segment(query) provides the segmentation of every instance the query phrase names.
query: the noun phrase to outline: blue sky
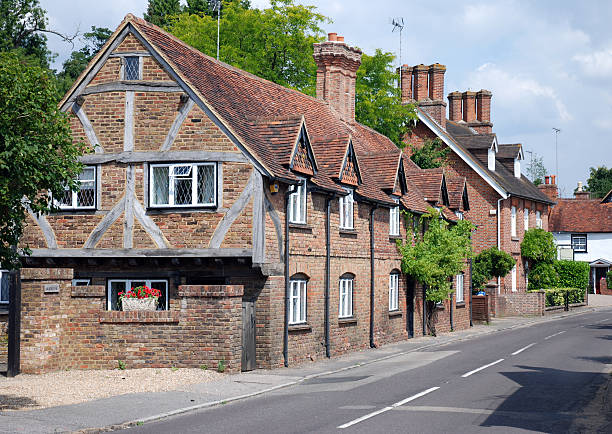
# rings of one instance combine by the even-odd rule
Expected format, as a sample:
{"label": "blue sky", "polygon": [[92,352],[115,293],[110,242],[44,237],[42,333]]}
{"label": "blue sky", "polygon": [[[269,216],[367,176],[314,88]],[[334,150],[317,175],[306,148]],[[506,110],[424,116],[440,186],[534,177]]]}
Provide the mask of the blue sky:
{"label": "blue sky", "polygon": [[[332,31],[344,36],[347,43],[358,46],[368,54],[378,48],[399,54],[399,35],[391,32],[390,17],[403,17],[405,24],[402,45],[402,62],[412,65],[438,62],[447,65],[445,94],[454,91],[487,89],[493,92],[492,121],[500,143],[523,143],[525,151],[532,151],[543,157],[549,173],[555,174],[555,145],[553,127],[562,129],[558,137],[558,182],[564,196],[570,196],[578,181],[587,181],[590,166],[612,166],[612,30],[608,20],[612,15],[612,2],[602,1],[458,1],[344,0],[303,0],[299,2],[317,6],[318,11],[331,18],[333,23],[323,25],[326,32]],[[83,33],[93,25],[114,29],[129,11],[141,17],[147,5],[147,0],[107,0],[100,2],[65,0],[40,0],[41,6],[47,10],[51,29],[73,34],[77,26]],[[52,35],[48,37],[50,49],[59,54],[57,63],[58,68],[73,48]],[[254,6],[267,6],[268,0],[252,0]]]}

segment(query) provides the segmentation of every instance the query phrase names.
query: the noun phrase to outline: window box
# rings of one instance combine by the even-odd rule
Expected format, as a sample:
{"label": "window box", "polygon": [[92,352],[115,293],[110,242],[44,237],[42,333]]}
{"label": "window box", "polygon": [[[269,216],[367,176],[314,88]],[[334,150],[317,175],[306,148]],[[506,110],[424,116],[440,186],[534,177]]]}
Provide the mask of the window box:
{"label": "window box", "polygon": [[150,172],[149,207],[154,208],[214,207],[217,205],[217,163],[178,163],[174,164],[150,164]]}
{"label": "window box", "polygon": [[158,302],[157,310],[168,310],[169,306],[168,295],[168,281],[166,280],[125,279],[109,279],[107,287],[107,310],[120,310],[120,306],[118,294],[120,292],[126,292],[133,288],[140,286],[147,286],[161,291],[162,295],[159,297]]}

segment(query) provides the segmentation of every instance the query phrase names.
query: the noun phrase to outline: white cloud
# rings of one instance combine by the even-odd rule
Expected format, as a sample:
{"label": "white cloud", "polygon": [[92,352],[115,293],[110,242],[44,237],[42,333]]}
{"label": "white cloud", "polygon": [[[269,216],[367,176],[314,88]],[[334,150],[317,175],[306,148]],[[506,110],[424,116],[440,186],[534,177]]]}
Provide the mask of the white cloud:
{"label": "white cloud", "polygon": [[607,48],[602,50],[596,51],[589,53],[576,55],[571,59],[577,62],[585,75],[593,77],[608,78],[612,77],[612,48]]}

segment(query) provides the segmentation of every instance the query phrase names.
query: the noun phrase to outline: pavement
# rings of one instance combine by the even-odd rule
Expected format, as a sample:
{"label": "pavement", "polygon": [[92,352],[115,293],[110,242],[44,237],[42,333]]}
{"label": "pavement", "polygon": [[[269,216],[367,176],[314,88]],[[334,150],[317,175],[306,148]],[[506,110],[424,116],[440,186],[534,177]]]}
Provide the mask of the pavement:
{"label": "pavement", "polygon": [[608,306],[612,306],[612,295],[592,294],[588,294],[588,301],[590,306],[595,307]]}
{"label": "pavement", "polygon": [[496,318],[489,324],[476,324],[471,329],[442,334],[436,337],[418,337],[392,345],[356,352],[332,359],[324,359],[294,367],[269,370],[257,370],[228,376],[218,381],[192,385],[170,392],[128,394],[72,405],[36,410],[0,412],[0,432],[22,432],[33,433],[66,432],[93,433],[126,428],[213,406],[219,406],[294,385],[314,378],[351,369],[424,349],[447,345],[510,329],[526,327],[598,310],[609,310],[609,307],[580,307],[567,312],[555,312],[542,317],[526,317]]}

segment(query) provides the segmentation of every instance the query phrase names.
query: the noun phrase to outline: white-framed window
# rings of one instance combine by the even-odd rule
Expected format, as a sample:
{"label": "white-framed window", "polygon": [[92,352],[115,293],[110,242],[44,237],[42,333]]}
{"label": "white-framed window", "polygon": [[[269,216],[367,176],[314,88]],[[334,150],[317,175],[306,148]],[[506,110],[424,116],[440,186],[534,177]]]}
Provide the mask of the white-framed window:
{"label": "white-framed window", "polygon": [[55,200],[60,209],[95,209],[96,205],[96,166],[85,166],[78,178],[80,185],[78,191],[73,191],[66,187],[62,196]]}
{"label": "white-framed window", "polygon": [[296,223],[305,224],[306,222],[307,191],[307,183],[306,179],[302,179],[300,184],[295,186],[295,190],[289,197],[289,221],[292,223]]}
{"label": "white-framed window", "polygon": [[9,272],[6,270],[0,270],[0,304],[9,304]]}
{"label": "white-framed window", "polygon": [[150,189],[149,203],[151,207],[205,207],[216,206],[217,200],[217,163],[177,163],[175,164],[151,164],[150,169]]}
{"label": "white-framed window", "polygon": [[399,308],[399,273],[395,272],[391,272],[389,279],[389,311],[397,311]]}
{"label": "white-framed window", "polygon": [[72,282],[72,286],[89,286],[90,284],[90,279],[73,279]]}
{"label": "white-framed window", "polygon": [[571,234],[571,242],[574,252],[581,252],[586,253],[587,251],[587,234]]}
{"label": "white-framed window", "polygon": [[306,322],[306,304],[307,296],[306,291],[307,285],[307,281],[303,279],[290,279],[290,285],[289,324],[298,324]]}
{"label": "white-framed window", "polygon": [[158,310],[168,310],[168,281],[161,279],[108,279],[107,296],[107,310],[120,310],[118,293],[122,292],[126,292],[133,288],[146,285],[150,288],[161,290],[161,295],[158,300]]}
{"label": "white-framed window", "polygon": [[464,273],[458,273],[456,277],[456,303],[459,303],[464,302]]}
{"label": "white-framed window", "polygon": [[529,208],[524,208],[524,231],[527,231],[529,226]]}
{"label": "white-framed window", "polygon": [[140,56],[125,56],[124,59],[124,80],[141,80],[141,71],[140,64],[141,60]]}
{"label": "white-framed window", "polygon": [[543,226],[542,222],[541,213],[540,211],[536,211],[536,227],[541,229]]}
{"label": "white-framed window", "polygon": [[517,210],[515,206],[511,206],[511,236],[516,238],[517,234]]}
{"label": "white-framed window", "polygon": [[517,292],[517,268],[516,264],[515,264],[511,271],[511,288],[512,292]]}
{"label": "white-framed window", "polygon": [[348,190],[348,194],[339,198],[340,227],[342,229],[354,229],[354,205],[353,190]]}
{"label": "white-framed window", "polygon": [[389,225],[390,230],[389,233],[392,236],[400,236],[400,212],[399,201],[398,199],[394,199],[397,205],[391,209],[390,207],[389,216],[390,216]]}
{"label": "white-framed window", "polygon": [[458,220],[462,220],[464,219],[464,215],[463,212],[459,211],[455,211],[455,215],[457,216]]}
{"label": "white-framed window", "polygon": [[354,278],[344,277],[340,279],[339,286],[339,318],[347,318],[353,316],[353,290]]}

